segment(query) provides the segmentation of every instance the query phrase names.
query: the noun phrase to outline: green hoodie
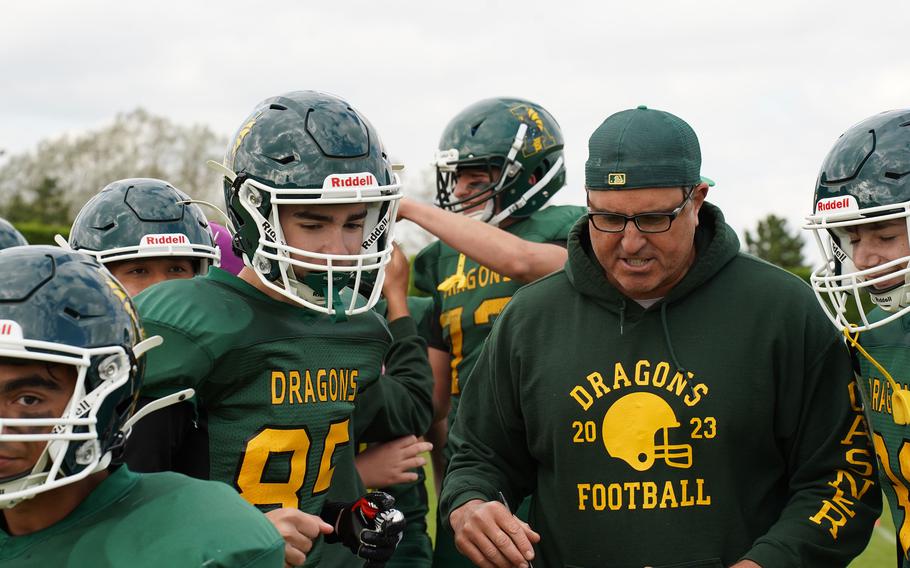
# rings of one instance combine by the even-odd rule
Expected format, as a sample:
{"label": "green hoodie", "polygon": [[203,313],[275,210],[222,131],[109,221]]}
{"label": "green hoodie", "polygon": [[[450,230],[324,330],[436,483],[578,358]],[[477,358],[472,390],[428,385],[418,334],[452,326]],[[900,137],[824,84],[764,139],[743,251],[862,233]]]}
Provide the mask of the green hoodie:
{"label": "green hoodie", "polygon": [[569,235],[567,268],[521,289],[497,321],[469,381],[450,441],[455,447],[440,503],[446,519],[451,511],[471,499],[495,500],[500,490],[513,505],[533,492],[530,524],[541,536],[535,567],[720,567],[748,557],[766,568],[844,566],[865,547],[881,507],[868,436],[858,405],[851,404],[852,376],[849,354],[818,306],[810,289],[795,276],[740,252],[738,239],[716,207],[704,203],[696,236],[697,259],[685,276],[664,299],[646,310],[610,285],[591,250],[586,219],[580,220]]}

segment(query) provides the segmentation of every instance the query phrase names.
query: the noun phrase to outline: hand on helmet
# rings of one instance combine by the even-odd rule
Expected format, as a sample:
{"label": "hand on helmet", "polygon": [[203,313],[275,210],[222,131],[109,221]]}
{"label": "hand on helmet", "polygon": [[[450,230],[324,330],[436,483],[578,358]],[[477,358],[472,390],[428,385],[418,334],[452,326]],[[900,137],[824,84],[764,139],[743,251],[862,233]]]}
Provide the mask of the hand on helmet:
{"label": "hand on helmet", "polygon": [[367,560],[383,563],[391,557],[402,537],[405,521],[403,514],[393,507],[395,502],[393,497],[383,492],[370,492],[352,503],[327,502],[323,508],[321,515],[322,519],[334,527],[334,532],[325,536],[326,543],[340,542],[351,550],[356,555]]}

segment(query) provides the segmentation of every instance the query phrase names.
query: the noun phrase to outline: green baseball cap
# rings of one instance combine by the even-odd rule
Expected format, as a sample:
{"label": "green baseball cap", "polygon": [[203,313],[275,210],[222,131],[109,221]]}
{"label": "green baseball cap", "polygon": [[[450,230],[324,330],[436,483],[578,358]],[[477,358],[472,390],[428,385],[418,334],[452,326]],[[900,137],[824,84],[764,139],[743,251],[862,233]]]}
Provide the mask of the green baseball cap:
{"label": "green baseball cap", "polygon": [[590,190],[619,190],[666,187],[692,186],[703,182],[713,187],[713,181],[700,175],[701,157],[700,146],[695,132],[684,120],[670,113],[641,106],[610,115],[595,131],[589,139],[589,156],[585,168],[585,187]]}

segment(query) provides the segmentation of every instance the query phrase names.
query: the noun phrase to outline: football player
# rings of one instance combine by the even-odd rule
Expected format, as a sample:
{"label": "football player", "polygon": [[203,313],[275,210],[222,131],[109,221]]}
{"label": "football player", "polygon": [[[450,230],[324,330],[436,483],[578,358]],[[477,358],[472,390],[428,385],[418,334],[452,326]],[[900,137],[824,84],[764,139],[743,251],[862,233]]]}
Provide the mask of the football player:
{"label": "football player", "polygon": [[[414,263],[416,287],[433,296],[434,310],[429,347],[430,360],[436,378],[434,434],[431,441],[437,449],[434,458],[437,488],[443,477],[448,451],[441,454],[448,425],[454,421],[460,394],[495,319],[519,287],[562,267],[567,258],[565,241],[573,223],[585,213],[583,207],[567,206],[542,207],[566,183],[562,131],[553,116],[537,103],[515,98],[492,98],[476,102],[456,115],[445,127],[435,159],[437,174],[437,207],[404,198],[399,213],[440,238],[420,252]],[[434,565],[471,565],[456,551],[450,532],[438,523]]]}
{"label": "football player", "polygon": [[[108,268],[132,297],[156,283],[174,279],[183,279],[206,274],[210,266],[219,266],[220,252],[215,246],[210,225],[199,206],[192,202],[189,196],[166,181],[148,178],[122,179],[110,183],[84,205],[74,220],[68,242],[61,245],[93,256]],[[139,432],[169,430],[176,449],[173,461],[167,470],[205,479],[208,473],[199,468],[197,456],[207,445],[204,418],[196,412],[192,402],[184,401],[169,407],[166,411],[152,414],[138,428]],[[161,471],[154,456],[148,453],[141,444],[127,446],[125,458],[133,470],[139,472]],[[140,405],[149,404],[155,398],[141,397]],[[191,428],[178,428],[174,425],[189,424]]]}
{"label": "football player", "polygon": [[280,567],[284,556],[284,540],[262,515],[223,484],[196,480],[175,473],[137,474],[117,464],[117,455],[138,416],[133,413],[143,374],[143,354],[161,339],[144,337],[132,303],[120,284],[92,257],[54,247],[30,246],[0,251],[0,272],[5,276],[0,296],[0,540],[0,564],[6,567],[63,566],[166,566],[173,567],[223,566]]}
{"label": "football player", "polygon": [[[814,199],[814,214],[807,219],[825,261],[811,275],[811,281],[821,304],[838,330],[843,331],[852,350],[858,385],[854,403],[864,408],[879,466],[879,477],[897,528],[898,566],[910,567],[910,518],[906,513],[907,494],[910,489],[910,397],[906,378],[910,370],[909,325],[910,297],[910,244],[908,240],[908,225],[910,217],[910,108],[877,114],[853,126],[838,139],[823,162],[817,181]],[[867,314],[861,299],[870,298],[873,305]]]}
{"label": "football player", "polygon": [[219,256],[209,224],[200,208],[191,201],[190,197],[167,182],[157,179],[140,178],[115,181],[104,188],[83,206],[73,223],[68,243],[72,249],[91,254],[104,264],[133,297],[153,284],[166,280],[204,275],[210,266],[218,266]]}
{"label": "football player", "polygon": [[[403,531],[403,518],[384,494],[364,494],[354,469],[354,441],[384,440],[426,430],[431,416],[431,375],[424,348],[406,306],[407,270],[386,276],[384,268],[394,254],[391,237],[401,187],[374,128],[360,113],[339,97],[311,91],[297,91],[264,100],[240,125],[218,167],[223,176],[226,207],[236,234],[233,242],[243,253],[245,266],[236,277],[215,268],[204,278],[170,281],[150,288],[135,299],[147,329],[165,337],[165,347],[150,359],[146,394],[153,396],[192,386],[198,393],[197,411],[208,419],[208,450],[196,456],[209,477],[230,484],[248,501],[265,512],[287,540],[287,564],[318,564],[324,542],[341,542],[361,557],[380,562],[390,557]],[[149,433],[144,440],[166,467],[172,453],[171,442],[159,433]],[[388,299],[388,324],[372,310],[382,291]],[[331,501],[329,491],[353,501]],[[351,416],[356,404],[358,425],[352,429]],[[387,365],[382,380],[378,380],[383,362]]]}
{"label": "football player", "polygon": [[24,236],[10,223],[4,219],[0,217],[0,249],[10,248],[10,247],[26,245],[28,244]]}

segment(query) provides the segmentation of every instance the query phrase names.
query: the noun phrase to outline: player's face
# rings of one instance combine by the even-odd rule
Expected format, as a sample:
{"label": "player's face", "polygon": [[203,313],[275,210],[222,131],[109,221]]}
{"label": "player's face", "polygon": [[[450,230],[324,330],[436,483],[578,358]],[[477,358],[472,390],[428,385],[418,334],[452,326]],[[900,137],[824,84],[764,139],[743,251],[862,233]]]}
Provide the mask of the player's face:
{"label": "player's face", "polygon": [[[844,231],[850,243],[852,251],[851,257],[858,270],[867,270],[900,258],[910,256],[910,246],[908,242],[907,223],[905,219],[901,218],[883,222],[845,227]],[[892,279],[873,284],[872,287],[879,290],[885,290],[897,285],[904,283],[904,276],[900,275]],[[866,278],[876,278],[902,269],[902,266],[895,266],[880,273],[874,273]]]}
{"label": "player's face", "polygon": [[[338,204],[336,205],[282,205],[279,210],[279,219],[286,242],[291,247],[323,254],[340,254],[351,255],[360,253],[364,235],[365,219],[367,215],[367,208],[365,204]],[[327,265],[326,260],[292,253],[292,258],[314,264]],[[295,273],[302,276],[306,271],[295,266]]]}
{"label": "player's face", "polygon": [[[475,195],[479,195],[492,184],[496,183],[499,179],[500,171],[498,168],[492,168],[492,170],[484,168],[460,168],[457,173],[455,185],[452,191],[455,199],[458,200],[468,199]],[[483,209],[485,204],[481,202],[462,211],[462,213],[472,213]]]}
{"label": "player's face", "polygon": [[[589,232],[594,253],[604,270],[607,280],[626,296],[633,299],[651,299],[663,297],[682,279],[695,259],[694,234],[699,221],[697,215],[707,192],[707,185],[703,184],[695,188],[690,199],[665,233],[642,233],[631,220],[621,233],[608,233],[597,230],[589,222]],[[669,212],[680,206],[685,194],[680,188],[650,188],[616,191],[588,191],[588,202],[592,211],[619,213],[630,216],[642,213]]]}
{"label": "player's face", "polygon": [[158,257],[156,258],[140,258],[108,263],[106,266],[115,277],[126,289],[130,296],[135,296],[152,285],[166,280],[190,278],[194,276],[194,268],[193,261],[184,257]]}
{"label": "player's face", "polygon": [[[0,359],[0,418],[32,419],[61,417],[72,395],[77,375],[75,368],[70,366],[27,362],[16,364]],[[17,476],[31,470],[37,462],[47,445],[47,441],[39,442],[0,441],[0,480]],[[51,427],[4,427],[4,433],[21,434],[50,432]]]}

